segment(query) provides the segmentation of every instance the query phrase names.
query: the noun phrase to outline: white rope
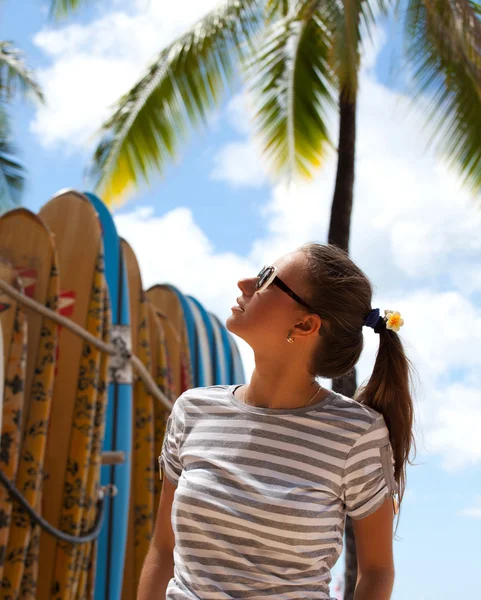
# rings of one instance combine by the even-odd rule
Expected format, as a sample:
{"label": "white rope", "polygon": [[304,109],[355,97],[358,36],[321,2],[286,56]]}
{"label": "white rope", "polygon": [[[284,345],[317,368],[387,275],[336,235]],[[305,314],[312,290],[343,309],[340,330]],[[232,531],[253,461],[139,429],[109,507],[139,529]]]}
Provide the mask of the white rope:
{"label": "white rope", "polygon": [[[112,345],[108,344],[97,338],[69,319],[49,309],[41,304],[19,292],[0,278],[0,289],[8,295],[27,308],[39,313],[72,332],[94,346],[101,351],[112,356],[116,356],[119,354],[117,349]],[[131,362],[134,369],[152,396],[161,402],[167,411],[172,411],[173,405],[163,392],[159,389],[149,372],[140,359],[131,352],[129,352],[126,359]]]}

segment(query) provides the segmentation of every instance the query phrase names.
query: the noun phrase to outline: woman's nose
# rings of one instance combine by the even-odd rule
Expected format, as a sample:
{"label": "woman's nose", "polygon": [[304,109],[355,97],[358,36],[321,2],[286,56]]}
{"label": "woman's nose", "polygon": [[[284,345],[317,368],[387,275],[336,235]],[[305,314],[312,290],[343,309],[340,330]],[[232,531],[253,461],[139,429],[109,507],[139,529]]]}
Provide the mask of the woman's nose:
{"label": "woman's nose", "polygon": [[242,293],[246,295],[251,295],[254,293],[255,289],[255,278],[243,278],[238,281],[238,286]]}

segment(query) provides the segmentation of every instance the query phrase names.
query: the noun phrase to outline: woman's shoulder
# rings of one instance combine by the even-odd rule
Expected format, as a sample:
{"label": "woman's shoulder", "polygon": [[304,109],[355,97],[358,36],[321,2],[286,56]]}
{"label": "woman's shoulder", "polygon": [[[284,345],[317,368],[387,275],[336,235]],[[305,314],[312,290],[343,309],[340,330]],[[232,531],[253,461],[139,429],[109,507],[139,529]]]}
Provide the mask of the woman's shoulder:
{"label": "woman's shoulder", "polygon": [[367,429],[372,426],[374,422],[383,420],[383,414],[372,407],[371,407],[361,403],[354,399],[337,392],[334,397],[326,408],[338,416],[345,419],[354,421],[358,424],[361,424],[361,429]]}

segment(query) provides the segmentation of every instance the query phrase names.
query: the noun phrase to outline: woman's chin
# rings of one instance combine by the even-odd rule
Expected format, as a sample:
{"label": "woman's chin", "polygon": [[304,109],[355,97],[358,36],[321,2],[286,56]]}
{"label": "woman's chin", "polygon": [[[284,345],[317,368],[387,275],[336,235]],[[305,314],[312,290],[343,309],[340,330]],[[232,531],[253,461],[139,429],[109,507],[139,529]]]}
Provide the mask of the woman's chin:
{"label": "woman's chin", "polygon": [[239,335],[239,330],[241,329],[237,320],[238,315],[237,311],[233,311],[231,315],[226,319],[225,326],[228,331],[237,335]]}

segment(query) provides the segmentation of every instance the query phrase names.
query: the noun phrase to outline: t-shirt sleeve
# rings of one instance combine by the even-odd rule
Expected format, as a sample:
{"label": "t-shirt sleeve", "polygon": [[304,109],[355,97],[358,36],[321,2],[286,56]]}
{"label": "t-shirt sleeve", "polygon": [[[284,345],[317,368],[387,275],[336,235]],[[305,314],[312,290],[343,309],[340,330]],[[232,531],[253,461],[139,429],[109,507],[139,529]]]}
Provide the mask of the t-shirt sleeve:
{"label": "t-shirt sleeve", "polygon": [[387,426],[381,414],[365,432],[364,432],[351,448],[344,469],[341,488],[345,507],[345,512],[354,520],[363,518],[375,512],[392,492],[398,493],[398,486],[394,476],[394,459]]}
{"label": "t-shirt sleeve", "polygon": [[175,401],[171,412],[167,420],[161,454],[159,457],[160,473],[160,479],[162,479],[164,473],[172,484],[177,485],[183,469],[180,457],[181,441],[183,436],[184,426],[183,414],[179,398]]}

